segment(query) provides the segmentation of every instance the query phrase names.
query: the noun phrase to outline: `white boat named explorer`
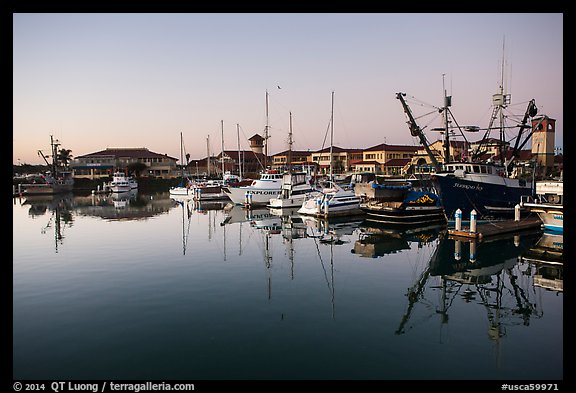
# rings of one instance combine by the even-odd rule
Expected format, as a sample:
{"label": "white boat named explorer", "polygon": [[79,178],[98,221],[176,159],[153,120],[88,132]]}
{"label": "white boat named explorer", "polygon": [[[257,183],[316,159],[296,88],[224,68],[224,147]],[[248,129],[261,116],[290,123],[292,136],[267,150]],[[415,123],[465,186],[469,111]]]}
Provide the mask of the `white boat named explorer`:
{"label": "white boat named explorer", "polygon": [[251,185],[238,187],[227,186],[223,186],[222,190],[230,199],[235,204],[240,205],[249,204],[247,205],[258,206],[256,205],[264,206],[268,204],[271,198],[275,198],[280,195],[283,175],[277,171],[273,170],[261,173],[259,179],[253,181]]}

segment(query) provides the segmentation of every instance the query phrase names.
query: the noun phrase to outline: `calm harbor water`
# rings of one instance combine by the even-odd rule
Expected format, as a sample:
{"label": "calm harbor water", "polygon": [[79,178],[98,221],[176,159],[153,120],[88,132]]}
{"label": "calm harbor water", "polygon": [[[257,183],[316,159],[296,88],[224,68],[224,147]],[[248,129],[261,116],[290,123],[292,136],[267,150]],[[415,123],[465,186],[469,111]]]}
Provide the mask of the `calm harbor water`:
{"label": "calm harbor water", "polygon": [[537,230],[471,244],[452,240],[442,226],[406,231],[375,226],[360,219],[335,222],[308,220],[292,212],[272,212],[266,209],[246,210],[221,204],[205,205],[174,201],[166,194],[137,194],[124,199],[103,195],[14,198],[13,208],[13,379],[138,379],[155,380],[252,379],[509,380],[561,380],[563,376],[563,328],[562,255],[538,263],[543,247],[562,252],[564,238]]}

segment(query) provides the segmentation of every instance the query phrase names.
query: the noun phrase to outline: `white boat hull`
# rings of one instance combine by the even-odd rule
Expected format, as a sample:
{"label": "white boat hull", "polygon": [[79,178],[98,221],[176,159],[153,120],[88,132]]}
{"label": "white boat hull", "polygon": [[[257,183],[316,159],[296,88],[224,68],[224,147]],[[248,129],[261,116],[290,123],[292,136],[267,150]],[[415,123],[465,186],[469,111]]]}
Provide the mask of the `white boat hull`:
{"label": "white boat hull", "polygon": [[170,188],[169,193],[172,196],[181,196],[179,197],[185,196],[189,196],[191,199],[193,196],[193,190],[189,188],[185,187],[174,187]]}
{"label": "white boat hull", "polygon": [[110,186],[110,188],[111,192],[116,193],[122,193],[131,191],[131,188],[129,184],[125,185],[114,185]]}
{"label": "white boat hull", "polygon": [[524,207],[526,207],[532,212],[537,213],[539,217],[542,222],[545,229],[551,230],[557,232],[563,232],[563,209],[560,207],[553,207],[548,205],[536,204],[524,204]]}
{"label": "white boat hull", "polygon": [[254,205],[260,205],[264,206],[269,204],[271,198],[277,198],[281,192],[280,188],[270,189],[261,188],[257,189],[252,189],[249,187],[229,187],[224,189],[223,189],[226,194],[234,204],[241,205],[247,204]]}
{"label": "white boat hull", "polygon": [[328,217],[350,215],[365,214],[360,207],[360,199],[350,192],[349,194],[335,198],[328,196],[328,200],[326,199],[327,195],[318,194],[305,200],[301,207],[297,212],[300,214],[321,217]]}
{"label": "white boat hull", "polygon": [[286,208],[301,207],[306,199],[306,194],[298,195],[285,198],[271,198],[269,201],[268,207],[271,208],[281,209]]}

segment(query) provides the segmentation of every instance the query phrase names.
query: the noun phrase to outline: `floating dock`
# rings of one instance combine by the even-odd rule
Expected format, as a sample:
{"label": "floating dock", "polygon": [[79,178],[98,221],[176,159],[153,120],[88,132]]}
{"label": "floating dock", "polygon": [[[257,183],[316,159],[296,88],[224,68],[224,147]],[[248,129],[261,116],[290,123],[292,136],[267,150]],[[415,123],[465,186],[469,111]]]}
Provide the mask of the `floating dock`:
{"label": "floating dock", "polygon": [[470,232],[469,228],[461,228],[461,230],[451,229],[447,230],[449,235],[456,238],[477,239],[481,240],[482,239],[488,237],[505,233],[516,232],[528,229],[538,228],[542,226],[542,221],[536,216],[530,216],[517,221],[515,220],[509,220],[489,222],[476,225],[476,232]]}

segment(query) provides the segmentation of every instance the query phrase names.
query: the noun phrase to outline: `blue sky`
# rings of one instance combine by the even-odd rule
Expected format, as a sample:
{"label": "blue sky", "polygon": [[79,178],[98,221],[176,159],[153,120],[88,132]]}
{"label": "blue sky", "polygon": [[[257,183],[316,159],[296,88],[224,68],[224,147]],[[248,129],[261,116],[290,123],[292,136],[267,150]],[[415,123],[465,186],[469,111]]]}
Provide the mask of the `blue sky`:
{"label": "blue sky", "polygon": [[[432,105],[442,106],[444,85],[452,100],[452,109],[459,124],[487,127],[490,119],[492,94],[497,93],[501,75],[504,43],[505,86],[512,99],[511,112],[523,114],[528,101],[534,97],[540,112],[556,119],[556,146],[563,147],[563,17],[562,13],[439,13],[435,14],[289,13],[187,13],[183,14],[109,13],[14,13],[13,18],[13,162],[44,163],[36,151],[49,152],[50,135],[54,135],[75,157],[110,147],[142,147],[178,158],[180,154],[180,131],[192,158],[206,157],[206,139],[209,134],[212,153],[221,151],[222,120],[224,124],[224,145],[227,150],[237,149],[239,124],[241,148],[248,149],[247,139],[256,133],[263,134],[266,123],[266,94],[268,90],[269,154],[287,150],[290,111],[292,115],[294,150],[321,149],[331,114],[331,94],[334,90],[334,145],[347,148],[366,148],[383,142],[419,146],[419,141],[410,135],[402,107],[395,95],[400,91]],[[416,116],[430,110],[417,106],[412,108]],[[435,141],[440,135],[429,131],[428,140]],[[466,135],[472,141],[480,139],[480,134]]]}

